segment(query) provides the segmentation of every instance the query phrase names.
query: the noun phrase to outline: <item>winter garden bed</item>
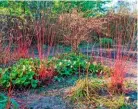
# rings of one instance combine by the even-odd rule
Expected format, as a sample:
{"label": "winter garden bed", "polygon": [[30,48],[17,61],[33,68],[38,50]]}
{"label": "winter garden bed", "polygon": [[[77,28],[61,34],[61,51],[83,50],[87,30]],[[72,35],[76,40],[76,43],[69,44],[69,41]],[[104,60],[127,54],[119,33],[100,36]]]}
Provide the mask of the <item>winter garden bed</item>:
{"label": "winter garden bed", "polygon": [[[50,1],[30,1],[6,0],[4,1],[0,1],[0,109],[136,109],[138,104],[137,103],[137,58],[137,12],[133,5],[138,3],[133,2],[132,4],[127,1],[129,0],[115,0],[116,2],[110,0],[106,1],[102,0],[82,1],[54,0]],[[115,4],[111,8],[110,4]]]}
{"label": "winter garden bed", "polygon": [[[7,68],[0,69],[0,83],[1,92],[5,93],[8,97],[2,95],[0,105],[7,106],[11,101],[12,106],[16,106],[21,108],[40,109],[46,108],[51,109],[69,109],[74,108],[79,109],[90,108],[88,109],[95,108],[100,108],[125,109],[136,108],[137,104],[136,103],[137,98],[136,85],[135,83],[132,84],[124,80],[125,77],[122,76],[121,81],[118,82],[119,77],[114,77],[114,71],[117,69],[106,66],[99,63],[94,62],[93,59],[81,54],[71,53],[67,53],[69,54],[64,54],[58,55],[54,57],[50,57],[47,59],[40,60],[36,58],[21,59],[13,65],[12,65]],[[4,92],[6,88],[8,91]],[[14,100],[7,100],[11,98]]]}

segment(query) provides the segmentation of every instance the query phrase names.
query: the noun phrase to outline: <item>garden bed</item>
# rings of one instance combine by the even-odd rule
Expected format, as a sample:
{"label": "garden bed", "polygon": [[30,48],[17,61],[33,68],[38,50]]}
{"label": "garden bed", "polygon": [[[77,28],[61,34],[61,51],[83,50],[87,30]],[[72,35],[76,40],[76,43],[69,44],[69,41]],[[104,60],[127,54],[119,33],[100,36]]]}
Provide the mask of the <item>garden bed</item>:
{"label": "garden bed", "polygon": [[[79,102],[77,99],[74,103],[70,98],[70,93],[72,92],[73,88],[77,86],[78,81],[87,78],[87,64],[91,59],[86,56],[81,54],[78,57],[77,55],[73,53],[68,53],[70,54],[64,54],[54,57],[48,59],[51,59],[47,62],[42,61],[42,63],[40,63],[40,59],[21,59],[11,66],[12,67],[9,66],[10,70],[6,70],[9,71],[15,72],[16,70],[20,72],[25,71],[34,75],[35,73],[36,72],[41,71],[45,74],[41,77],[41,76],[38,78],[40,82],[37,82],[37,78],[32,77],[34,82],[36,81],[36,83],[29,82],[31,80],[28,78],[26,78],[26,82],[31,85],[29,87],[24,84],[24,82],[17,80],[13,76],[13,88],[11,97],[15,100],[16,100],[19,105],[21,108],[38,109],[48,108],[49,109],[73,109],[82,109],[86,108],[90,109],[93,108],[100,107],[104,108],[110,106],[107,104],[101,104],[102,102],[100,101],[100,105],[97,101],[91,101],[88,103],[84,95],[84,101],[80,99]],[[110,93],[107,93],[108,87],[107,87],[111,80],[111,71],[109,67],[113,66],[114,65],[113,60],[109,60],[104,58],[106,61],[102,64],[106,65],[105,70],[103,65],[93,62],[90,65],[88,77],[90,81],[97,80],[96,84],[98,85],[99,84],[99,80],[104,82],[100,82],[107,85],[104,90],[99,89],[100,93],[96,93],[97,95],[98,96],[103,98],[97,98],[95,99],[99,100],[105,100],[106,102],[108,95],[110,99],[115,99],[115,100],[111,102],[113,107],[117,102],[118,104],[117,100],[118,96],[122,103],[124,102],[128,105],[127,108],[130,106],[134,108],[136,107],[137,96],[136,87],[137,86],[135,73],[131,74],[130,72],[131,72],[135,69],[136,71],[136,67],[128,66],[133,69],[126,73],[125,82],[124,80],[125,86],[125,92],[123,92],[123,96],[119,94],[111,96]],[[56,65],[52,67],[56,70],[52,70],[54,71],[60,73],[53,78],[52,75],[48,76],[46,72],[51,72],[51,70],[49,70],[44,68],[52,65]],[[2,85],[6,85],[7,89],[9,87],[7,83],[2,80]],[[46,78],[52,79],[51,81],[43,80],[43,76]],[[1,91],[7,95],[10,92],[5,92],[2,87]],[[44,69],[40,71],[41,67],[38,64],[42,64]],[[26,75],[25,73],[24,76],[20,76],[17,78],[21,77],[22,80]],[[128,62],[127,65],[130,65],[130,62]],[[116,105],[121,106],[121,103]],[[23,85],[25,87],[19,87]],[[100,74],[101,71],[104,72]],[[98,59],[97,57],[97,61],[98,63]],[[31,71],[35,71],[34,73]],[[130,81],[130,79],[132,80],[134,81]],[[80,83],[83,84],[84,82]],[[97,87],[96,89],[93,90],[97,90]],[[80,66],[80,71],[79,69]]]}

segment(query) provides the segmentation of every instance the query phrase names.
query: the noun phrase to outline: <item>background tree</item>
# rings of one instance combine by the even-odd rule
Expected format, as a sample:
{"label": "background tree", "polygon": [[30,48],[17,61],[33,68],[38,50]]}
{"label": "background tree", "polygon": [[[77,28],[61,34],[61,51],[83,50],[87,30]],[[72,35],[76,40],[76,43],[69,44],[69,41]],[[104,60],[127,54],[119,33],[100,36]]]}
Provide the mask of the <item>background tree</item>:
{"label": "background tree", "polygon": [[60,31],[62,31],[64,38],[64,43],[69,44],[71,44],[72,48],[73,51],[76,52],[78,51],[78,47],[81,42],[84,41],[88,41],[90,40],[89,33],[91,33],[94,29],[94,31],[99,32],[103,31],[104,27],[103,28],[103,24],[108,23],[101,18],[85,18],[83,17],[83,13],[78,13],[77,10],[74,9],[71,14],[65,13],[66,14],[61,14],[59,18],[59,25],[61,25]]}
{"label": "background tree", "polygon": [[97,1],[56,1],[55,0],[54,5],[52,9],[53,13],[57,14],[64,13],[68,13],[72,11],[72,9],[77,8],[78,12],[82,12],[84,13],[84,17],[95,17],[105,15],[108,10],[108,9],[109,8],[104,5],[107,4],[111,2],[112,1],[95,0]]}

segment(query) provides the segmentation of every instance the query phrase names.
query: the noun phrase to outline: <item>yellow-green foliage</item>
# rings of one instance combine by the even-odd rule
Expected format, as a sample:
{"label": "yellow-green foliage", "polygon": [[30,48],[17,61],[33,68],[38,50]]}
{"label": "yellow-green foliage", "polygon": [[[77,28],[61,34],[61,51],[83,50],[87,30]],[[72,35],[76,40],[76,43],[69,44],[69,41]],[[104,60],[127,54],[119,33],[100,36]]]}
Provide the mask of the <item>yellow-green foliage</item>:
{"label": "yellow-green foliage", "polygon": [[90,79],[86,78],[82,79],[79,79],[76,84],[72,89],[69,96],[70,96],[71,100],[72,100],[76,102],[81,102],[85,104],[92,104],[96,106],[97,107],[101,106],[106,107],[110,109],[118,109],[122,106],[125,105],[125,99],[124,95],[116,95],[110,96],[112,95],[108,94],[105,96],[104,97],[101,93],[100,95],[102,89],[103,90],[108,92],[107,86],[104,80],[95,78]]}
{"label": "yellow-green foliage", "polygon": [[9,14],[7,15],[11,14],[10,13],[8,9],[9,8],[6,8],[0,7],[0,14],[5,15]]}
{"label": "yellow-green foliage", "polygon": [[106,107],[112,109],[118,109],[125,104],[125,99],[124,95],[117,95],[119,96],[115,95],[114,96],[108,97],[101,97],[99,101],[100,101],[101,105],[102,104]]}
{"label": "yellow-green foliage", "polygon": [[105,85],[103,81],[99,79],[96,79],[92,78],[94,79],[90,79],[84,78],[86,79],[82,79],[78,80],[75,86],[75,87],[72,88],[71,95],[71,99],[74,100],[78,100],[76,101],[83,99],[89,99],[96,94],[98,94],[98,92],[101,88],[105,88]]}

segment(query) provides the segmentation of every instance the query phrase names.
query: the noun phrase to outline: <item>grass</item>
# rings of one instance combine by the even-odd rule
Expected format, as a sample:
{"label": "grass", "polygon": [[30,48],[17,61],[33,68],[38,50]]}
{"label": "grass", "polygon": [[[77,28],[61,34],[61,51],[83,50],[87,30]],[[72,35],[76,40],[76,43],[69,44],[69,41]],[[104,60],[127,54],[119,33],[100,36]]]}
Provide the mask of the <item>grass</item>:
{"label": "grass", "polygon": [[104,107],[111,109],[124,109],[120,107],[126,106],[125,98],[124,94],[114,94],[114,95],[109,93],[108,88],[106,83],[103,79],[93,78],[85,78],[83,79],[79,79],[69,93],[68,97],[74,102],[79,103],[81,103],[87,105],[87,106],[91,104],[97,108],[101,106]]}
{"label": "grass", "polygon": [[95,95],[96,93],[97,95],[100,90],[105,88],[106,87],[104,83],[103,84],[102,80],[93,78],[94,79],[89,79],[85,78],[83,79],[79,79],[76,83],[76,84],[72,89],[70,94],[71,98],[73,101],[75,100],[79,101],[77,100],[83,100],[81,99],[85,98],[89,100],[91,99],[91,96]]}

